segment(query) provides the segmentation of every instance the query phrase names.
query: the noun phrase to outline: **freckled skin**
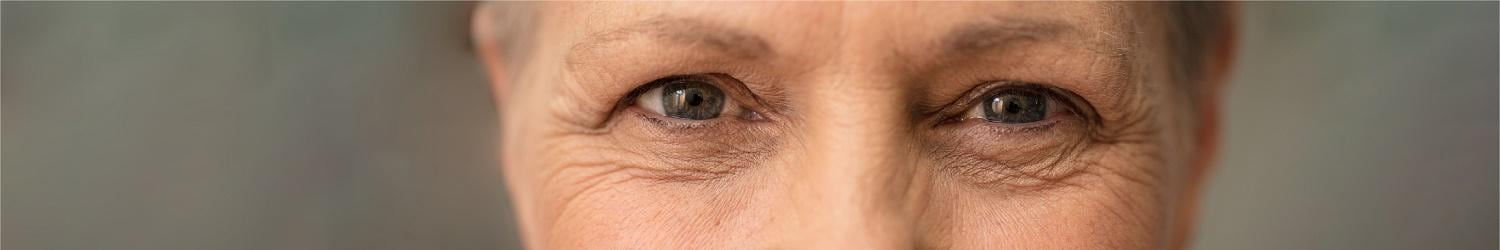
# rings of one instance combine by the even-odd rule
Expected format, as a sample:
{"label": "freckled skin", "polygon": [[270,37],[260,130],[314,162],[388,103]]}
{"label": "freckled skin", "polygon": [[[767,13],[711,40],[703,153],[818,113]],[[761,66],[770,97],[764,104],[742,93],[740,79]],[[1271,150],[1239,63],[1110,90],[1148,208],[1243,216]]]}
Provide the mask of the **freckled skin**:
{"label": "freckled skin", "polygon": [[[539,17],[524,68],[501,64],[497,40],[477,39],[494,81],[501,118],[501,158],[528,248],[691,248],[902,249],[909,248],[1012,249],[1139,249],[1178,248],[1186,236],[1193,191],[1211,154],[1212,116],[1185,105],[1189,99],[1172,81],[1163,28],[1168,20],[1145,3],[549,3],[534,9]],[[725,100],[758,116],[724,115],[705,121],[674,120],[633,105],[629,96],[651,81],[671,76],[718,73]],[[988,91],[1023,86],[1044,86],[1054,102],[1070,105],[1042,126],[1024,127],[961,119]],[[478,38],[493,23],[476,17]],[[1216,85],[1217,71],[1195,84]],[[1211,94],[1195,99],[1217,102]]]}

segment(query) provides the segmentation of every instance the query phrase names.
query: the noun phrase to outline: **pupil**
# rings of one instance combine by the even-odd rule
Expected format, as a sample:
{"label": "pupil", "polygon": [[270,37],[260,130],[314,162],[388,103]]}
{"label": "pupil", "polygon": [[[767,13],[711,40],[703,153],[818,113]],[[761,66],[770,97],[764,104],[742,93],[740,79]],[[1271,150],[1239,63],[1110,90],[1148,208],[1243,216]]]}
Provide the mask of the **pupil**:
{"label": "pupil", "polygon": [[687,105],[692,106],[698,106],[702,103],[703,99],[696,90],[688,93],[687,101]]}
{"label": "pupil", "polygon": [[1020,104],[1018,104],[1013,98],[1012,100],[1008,100],[1004,102],[1004,109],[1005,113],[1010,114],[1015,114],[1020,113],[1022,108]]}
{"label": "pupil", "polygon": [[662,86],[663,90],[661,97],[664,115],[675,118],[694,120],[706,120],[718,117],[722,111],[724,98],[723,93],[720,89],[703,81],[692,79],[678,79]]}

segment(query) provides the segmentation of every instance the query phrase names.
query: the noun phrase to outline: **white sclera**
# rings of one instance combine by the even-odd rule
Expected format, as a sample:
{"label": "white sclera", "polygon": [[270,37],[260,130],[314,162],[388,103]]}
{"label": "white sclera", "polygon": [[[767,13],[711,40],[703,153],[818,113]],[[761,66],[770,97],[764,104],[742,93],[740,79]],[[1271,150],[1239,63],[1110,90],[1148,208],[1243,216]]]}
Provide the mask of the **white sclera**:
{"label": "white sclera", "polygon": [[657,86],[639,95],[641,96],[636,97],[636,105],[640,106],[640,107],[653,112],[659,115],[665,116],[664,108],[661,99],[663,93],[663,87]]}

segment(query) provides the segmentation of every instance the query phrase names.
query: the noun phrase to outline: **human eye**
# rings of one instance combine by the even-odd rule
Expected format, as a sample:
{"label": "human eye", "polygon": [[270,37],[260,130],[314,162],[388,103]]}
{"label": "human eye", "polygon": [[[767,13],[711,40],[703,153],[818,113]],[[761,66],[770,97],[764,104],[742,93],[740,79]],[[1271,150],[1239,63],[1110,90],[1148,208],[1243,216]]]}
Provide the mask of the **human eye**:
{"label": "human eye", "polygon": [[966,103],[972,105],[956,120],[965,121],[983,121],[985,125],[998,127],[1005,131],[1020,132],[1047,128],[1060,122],[1072,122],[1067,119],[1077,119],[1077,106],[1087,104],[1078,104],[1072,94],[1068,91],[1039,84],[1015,82],[997,82],[980,90],[975,99]]}
{"label": "human eye", "polygon": [[1091,105],[1070,91],[1048,84],[1013,81],[997,81],[980,84],[952,104],[952,110],[961,110],[937,126],[938,136],[933,142],[935,152],[945,161],[944,168],[973,183],[982,184],[996,183],[1019,186],[1035,186],[1053,182],[1077,172],[1082,165],[1072,158],[1078,151],[1089,146],[1090,131],[1094,120]]}
{"label": "human eye", "polygon": [[775,145],[779,142],[775,116],[761,116],[774,113],[743,83],[728,74],[711,74],[671,75],[640,83],[631,91],[622,96],[606,133],[623,153],[606,155],[615,159],[616,164],[628,165],[633,169],[648,171],[633,172],[639,176],[660,180],[705,180],[728,176],[739,171],[750,169],[772,152]]}
{"label": "human eye", "polygon": [[722,90],[711,83],[702,79],[691,77],[674,77],[660,80],[649,89],[637,96],[637,106],[657,114],[673,118],[691,120],[704,120],[717,118],[728,108],[734,108],[733,101],[726,105],[727,98]]}
{"label": "human eye", "polygon": [[753,121],[761,118],[759,113],[748,108],[743,103],[754,98],[745,96],[737,80],[729,76],[710,74],[680,75],[664,77],[642,85],[630,98],[633,100],[632,107],[643,110],[659,123],[681,127],[706,125],[721,119],[740,119]]}

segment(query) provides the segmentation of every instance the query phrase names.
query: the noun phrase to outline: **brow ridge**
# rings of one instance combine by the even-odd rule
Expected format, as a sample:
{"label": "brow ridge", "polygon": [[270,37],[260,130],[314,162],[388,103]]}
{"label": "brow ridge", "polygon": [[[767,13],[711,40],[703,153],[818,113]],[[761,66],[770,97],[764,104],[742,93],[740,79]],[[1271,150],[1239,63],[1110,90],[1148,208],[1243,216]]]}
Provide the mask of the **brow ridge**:
{"label": "brow ridge", "polygon": [[769,44],[759,36],[743,30],[718,24],[695,18],[661,16],[637,22],[617,29],[594,34],[572,48],[572,53],[576,54],[596,48],[605,47],[631,39],[646,38],[679,46],[699,47],[741,59],[756,59],[774,55],[774,51]]}
{"label": "brow ridge", "polygon": [[955,28],[942,40],[946,51],[950,54],[971,54],[1001,48],[1021,42],[1046,40],[1055,39],[1064,33],[1076,30],[1077,29],[1064,23],[1006,17],[996,17],[960,25]]}

